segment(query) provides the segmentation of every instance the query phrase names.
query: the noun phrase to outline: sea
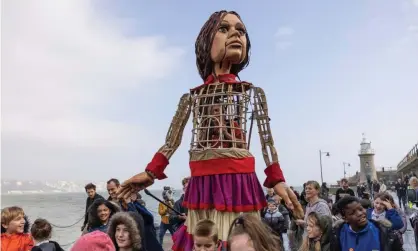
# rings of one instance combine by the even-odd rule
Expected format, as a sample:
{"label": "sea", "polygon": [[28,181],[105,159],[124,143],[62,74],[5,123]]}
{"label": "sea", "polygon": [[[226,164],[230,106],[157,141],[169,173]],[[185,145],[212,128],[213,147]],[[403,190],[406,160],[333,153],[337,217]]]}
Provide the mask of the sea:
{"label": "sea", "polygon": [[[44,193],[38,194],[7,194],[1,195],[1,208],[12,206],[19,206],[23,208],[31,223],[38,218],[44,218],[54,225],[52,236],[52,240],[57,241],[65,250],[69,250],[74,241],[80,237],[81,233],[81,227],[83,223],[87,195],[84,193],[52,193],[50,194]],[[158,206],[159,202],[142,192],[141,191],[142,198],[145,202],[147,207],[154,215],[155,224],[160,224],[160,217],[158,214]],[[158,198],[162,198],[162,190],[148,190]],[[175,200],[179,199],[181,194],[176,191],[173,196]],[[97,192],[105,198],[109,197],[108,196],[107,192],[102,193]]]}

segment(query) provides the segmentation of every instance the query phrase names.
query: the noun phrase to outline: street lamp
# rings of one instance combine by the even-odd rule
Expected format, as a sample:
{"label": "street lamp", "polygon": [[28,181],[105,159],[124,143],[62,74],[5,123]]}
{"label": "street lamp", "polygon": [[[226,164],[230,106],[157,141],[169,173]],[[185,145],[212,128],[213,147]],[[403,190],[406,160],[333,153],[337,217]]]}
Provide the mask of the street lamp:
{"label": "street lamp", "polygon": [[344,178],[346,178],[346,164],[349,168],[351,165],[350,163],[343,162],[344,170]]}
{"label": "street lamp", "polygon": [[322,155],[325,154],[328,158],[330,155],[330,153],[328,152],[323,152],[320,150],[319,149],[320,164],[321,181],[321,185],[323,183],[323,179],[322,164]]}

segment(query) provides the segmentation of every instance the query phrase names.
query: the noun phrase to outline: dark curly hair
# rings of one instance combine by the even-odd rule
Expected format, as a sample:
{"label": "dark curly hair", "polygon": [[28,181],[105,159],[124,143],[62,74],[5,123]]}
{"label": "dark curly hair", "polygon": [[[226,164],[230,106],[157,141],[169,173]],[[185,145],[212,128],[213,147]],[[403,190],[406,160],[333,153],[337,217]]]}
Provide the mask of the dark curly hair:
{"label": "dark curly hair", "polygon": [[97,210],[100,205],[104,205],[110,209],[110,212],[109,219],[116,213],[120,211],[120,209],[118,206],[111,202],[103,199],[98,199],[89,207],[88,212],[89,210],[88,220],[88,224],[89,228],[96,228],[101,226],[102,224],[97,213]]}
{"label": "dark curly hair", "polygon": [[345,216],[345,212],[347,205],[348,205],[354,202],[360,203],[360,201],[357,197],[351,196],[346,196],[342,198],[336,203],[337,205],[338,210],[342,216]]}
{"label": "dark curly hair", "polygon": [[[211,51],[213,40],[219,26],[225,15],[232,14],[238,17],[242,21],[240,15],[234,11],[230,11],[222,10],[213,13],[202,27],[200,32],[196,40],[195,44],[196,64],[200,75],[203,80],[206,80],[207,77],[212,74],[214,66],[211,57]],[[232,65],[231,69],[231,73],[238,76],[238,73],[245,68],[249,64],[251,44],[248,32],[245,33],[247,41],[246,52],[246,56],[244,60],[239,64]]]}

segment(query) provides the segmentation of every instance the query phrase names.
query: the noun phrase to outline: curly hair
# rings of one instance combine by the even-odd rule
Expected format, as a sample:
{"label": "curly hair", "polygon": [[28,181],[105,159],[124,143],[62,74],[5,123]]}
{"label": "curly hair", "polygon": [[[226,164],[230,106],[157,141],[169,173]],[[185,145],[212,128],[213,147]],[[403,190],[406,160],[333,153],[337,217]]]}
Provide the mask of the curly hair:
{"label": "curly hair", "polygon": [[88,224],[89,228],[96,228],[101,226],[102,224],[97,213],[97,210],[100,205],[105,205],[110,211],[109,220],[116,213],[120,211],[120,209],[118,206],[111,202],[103,199],[98,199],[89,207],[88,212],[89,210],[88,220]]}
{"label": "curly hair", "polygon": [[[213,13],[202,27],[200,32],[196,40],[195,44],[196,64],[200,75],[203,80],[206,80],[207,77],[212,74],[214,66],[211,57],[211,50],[214,37],[220,24],[224,17],[228,14],[232,14],[242,21],[240,15],[234,11],[230,11],[222,10]],[[245,34],[247,41],[246,52],[246,56],[244,60],[239,64],[232,65],[231,69],[231,73],[238,76],[238,73],[245,68],[249,64],[250,58],[250,53],[251,45],[249,36],[247,31]]]}
{"label": "curly hair", "polygon": [[140,229],[137,223],[133,217],[127,212],[118,212],[113,215],[110,221],[109,226],[107,232],[112,241],[116,248],[117,246],[118,248],[115,235],[117,226],[122,225],[123,225],[128,229],[130,240],[131,238],[132,247],[134,251],[138,251],[141,250],[142,243]]}

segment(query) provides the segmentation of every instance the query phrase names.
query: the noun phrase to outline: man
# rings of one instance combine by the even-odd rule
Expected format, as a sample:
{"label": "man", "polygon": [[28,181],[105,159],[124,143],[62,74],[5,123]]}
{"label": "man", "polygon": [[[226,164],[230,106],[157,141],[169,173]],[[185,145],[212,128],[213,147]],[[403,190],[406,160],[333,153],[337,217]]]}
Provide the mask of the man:
{"label": "man", "polygon": [[337,203],[337,207],[344,220],[337,221],[334,225],[331,238],[331,250],[336,251],[358,250],[365,251],[372,251],[376,250],[383,251],[398,251],[402,250],[402,246],[399,240],[390,228],[392,224],[388,220],[384,219],[377,221],[367,219],[366,211],[360,202],[359,199],[353,196],[345,196]]}
{"label": "man", "polygon": [[191,177],[187,177],[182,180],[183,192],[183,193],[180,198],[180,199],[176,201],[174,205],[174,209],[179,212],[183,214],[179,215],[174,212],[171,213],[170,218],[170,222],[175,230],[176,230],[182,225],[183,225],[187,217],[187,208],[183,207],[182,205],[184,198],[184,194],[187,188],[190,178]]}
{"label": "man", "polygon": [[339,188],[336,192],[336,204],[342,197],[349,196],[355,196],[355,195],[354,191],[350,188],[349,188],[348,184],[348,180],[345,178],[343,178],[340,183],[341,183],[341,188]]}
{"label": "man", "polygon": [[86,200],[85,217],[85,218],[81,231],[83,231],[87,224],[88,220],[89,209],[90,207],[94,202],[95,201],[99,199],[104,199],[102,196],[96,193],[96,187],[94,184],[90,183],[85,186],[85,190],[88,196]]}
{"label": "man", "polygon": [[107,182],[107,190],[109,195],[108,200],[117,203],[119,203],[119,201],[117,197],[117,192],[120,187],[120,183],[118,179],[113,178],[108,181]]}
{"label": "man", "polygon": [[407,184],[404,183],[400,177],[395,185],[395,191],[396,189],[399,205],[399,206],[401,209],[403,205],[404,209],[405,211],[406,209],[406,198],[407,188]]}
{"label": "man", "polygon": [[373,192],[373,199],[375,195],[379,193],[380,189],[380,185],[378,181],[377,180],[373,180],[372,188]]}

